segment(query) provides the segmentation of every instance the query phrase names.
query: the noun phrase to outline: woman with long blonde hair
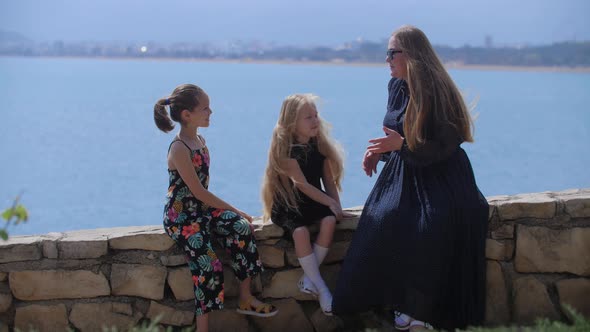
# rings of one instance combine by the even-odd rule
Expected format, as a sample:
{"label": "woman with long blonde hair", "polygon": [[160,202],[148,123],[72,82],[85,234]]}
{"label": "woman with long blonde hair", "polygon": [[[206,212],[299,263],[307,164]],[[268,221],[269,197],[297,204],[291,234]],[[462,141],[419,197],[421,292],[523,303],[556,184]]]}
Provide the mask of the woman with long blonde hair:
{"label": "woman with long blonde hair", "polygon": [[[294,240],[295,251],[304,273],[297,283],[300,291],[317,296],[324,314],[331,315],[332,296],[319,271],[319,266],[327,254],[331,244],[336,222],[346,214],[342,210],[338,193],[341,189],[341,183],[343,172],[343,161],[340,147],[329,135],[329,125],[320,118],[316,105],[316,96],[309,94],[294,94],[286,98],[282,105],[278,121],[272,135],[268,161],[262,188],[262,197],[264,209],[264,218],[282,227],[287,235]],[[308,226],[318,222],[321,226],[315,242],[312,248]]]}
{"label": "woman with long blonde hair", "polygon": [[377,173],[377,162],[383,160],[385,164],[367,200],[356,231],[344,261],[334,295],[333,308],[335,313],[360,312],[376,306],[392,307],[396,329],[416,331],[434,327],[453,330],[483,323],[485,303],[485,241],[487,229],[488,203],[477,187],[471,164],[465,152],[460,146],[464,142],[473,142],[472,123],[469,111],[457,87],[442,64],[425,34],[418,28],[405,25],[394,32],[389,40],[386,61],[393,76],[389,83],[389,97],[383,127],[386,136],[370,140],[363,161],[363,169],[368,176]]}

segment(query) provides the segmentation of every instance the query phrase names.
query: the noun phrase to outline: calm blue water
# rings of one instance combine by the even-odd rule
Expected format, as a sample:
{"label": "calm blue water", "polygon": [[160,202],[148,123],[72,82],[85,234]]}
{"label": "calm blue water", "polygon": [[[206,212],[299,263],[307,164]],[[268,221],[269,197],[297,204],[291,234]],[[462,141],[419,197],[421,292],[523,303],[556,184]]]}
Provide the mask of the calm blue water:
{"label": "calm blue water", "polygon": [[[16,194],[23,192],[22,201],[30,211],[30,222],[8,230],[12,234],[33,234],[80,229],[137,225],[160,224],[167,185],[166,150],[173,135],[160,132],[153,123],[153,103],[160,97],[167,96],[176,85],[187,82],[196,83],[208,92],[213,110],[211,127],[200,130],[207,140],[212,156],[212,165],[210,190],[239,208],[253,215],[261,215],[259,190],[266,161],[270,135],[284,97],[295,92],[313,92],[322,97],[321,111],[324,118],[333,124],[333,136],[341,142],[347,153],[342,204],[346,207],[362,205],[376,179],[366,177],[359,167],[368,139],[382,135],[381,124],[387,96],[388,68],[379,67],[222,63],[73,59],[0,58],[0,157],[0,210],[8,207]],[[472,99],[477,98],[476,144],[463,144],[470,156],[480,188],[485,196],[590,187],[590,148],[590,75],[577,73],[486,71],[455,71],[450,72],[461,89]]]}

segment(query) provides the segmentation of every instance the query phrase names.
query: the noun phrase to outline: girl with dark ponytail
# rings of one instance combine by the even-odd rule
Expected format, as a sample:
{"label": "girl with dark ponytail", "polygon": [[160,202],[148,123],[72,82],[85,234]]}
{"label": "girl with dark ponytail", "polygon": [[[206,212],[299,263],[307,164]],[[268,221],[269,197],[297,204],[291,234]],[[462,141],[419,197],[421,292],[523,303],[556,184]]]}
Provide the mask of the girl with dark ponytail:
{"label": "girl with dark ponytail", "polygon": [[175,127],[173,121],[180,124],[180,130],[171,143],[168,152],[169,187],[164,210],[163,221],[165,231],[185,253],[188,259],[194,287],[197,331],[208,331],[208,312],[223,309],[224,297],[223,265],[213,250],[211,240],[214,234],[223,237],[225,248],[231,252],[232,262],[231,266],[236,276],[240,280],[239,313],[263,317],[274,316],[278,311],[276,307],[261,302],[252,296],[250,292],[251,277],[263,271],[250,223],[252,217],[221,199],[208,190],[210,157],[204,138],[198,134],[198,127],[208,127],[212,112],[208,95],[200,88],[191,84],[184,84],[177,87],[170,96],[157,101],[154,107],[154,119],[158,128],[167,133]]}

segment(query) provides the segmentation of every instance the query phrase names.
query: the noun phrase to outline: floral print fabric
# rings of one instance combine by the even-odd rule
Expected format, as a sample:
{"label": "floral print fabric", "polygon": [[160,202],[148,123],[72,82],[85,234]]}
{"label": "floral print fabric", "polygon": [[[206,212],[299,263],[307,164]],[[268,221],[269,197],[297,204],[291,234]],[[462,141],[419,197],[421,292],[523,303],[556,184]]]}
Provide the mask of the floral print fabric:
{"label": "floral print fabric", "polygon": [[[164,213],[164,227],[167,233],[186,254],[193,281],[195,297],[196,315],[201,315],[211,311],[223,309],[224,297],[224,285],[222,263],[214,252],[211,241],[214,236],[222,237],[225,250],[231,255],[232,260],[231,267],[239,280],[243,280],[262,271],[262,266],[252,232],[248,221],[232,211],[212,208],[195,198],[176,170],[169,170],[170,183]],[[199,179],[204,187],[208,189],[209,177],[209,151],[205,148],[195,150],[191,150],[191,160]]]}

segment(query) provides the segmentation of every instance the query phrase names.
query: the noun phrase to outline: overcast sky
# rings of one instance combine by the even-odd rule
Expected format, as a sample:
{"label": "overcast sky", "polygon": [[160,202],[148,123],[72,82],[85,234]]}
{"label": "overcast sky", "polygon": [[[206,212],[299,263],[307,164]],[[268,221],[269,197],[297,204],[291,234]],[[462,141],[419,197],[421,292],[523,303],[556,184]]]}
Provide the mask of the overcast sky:
{"label": "overcast sky", "polygon": [[350,0],[164,0],[2,0],[0,4],[0,30],[18,32],[35,41],[70,41],[89,40],[100,41],[215,42],[235,40],[275,42],[286,45],[337,45],[360,37],[369,40],[378,41],[388,37],[391,31],[403,24],[413,24],[424,30],[434,44],[457,46],[468,44],[475,46],[483,45],[485,36],[490,34],[495,44],[545,44],[567,40],[590,40],[590,0]]}

